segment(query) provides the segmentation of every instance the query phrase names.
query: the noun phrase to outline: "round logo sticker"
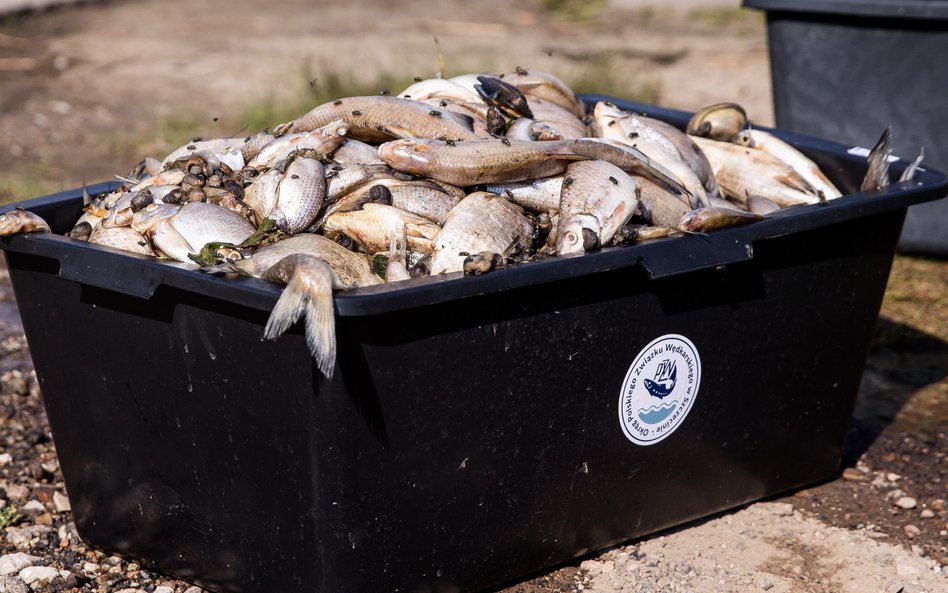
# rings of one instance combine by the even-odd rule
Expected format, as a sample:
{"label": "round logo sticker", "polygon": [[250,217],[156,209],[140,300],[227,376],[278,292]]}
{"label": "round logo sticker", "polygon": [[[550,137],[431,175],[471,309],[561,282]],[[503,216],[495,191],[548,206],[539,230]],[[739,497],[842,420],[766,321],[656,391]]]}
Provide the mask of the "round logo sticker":
{"label": "round logo sticker", "polygon": [[620,424],[625,435],[631,441],[640,445],[651,445],[665,439],[680,426],[692,407],[699,389],[701,368],[699,356],[693,343],[682,335],[669,334],[657,338],[639,352],[625,377],[619,399],[619,412]]}

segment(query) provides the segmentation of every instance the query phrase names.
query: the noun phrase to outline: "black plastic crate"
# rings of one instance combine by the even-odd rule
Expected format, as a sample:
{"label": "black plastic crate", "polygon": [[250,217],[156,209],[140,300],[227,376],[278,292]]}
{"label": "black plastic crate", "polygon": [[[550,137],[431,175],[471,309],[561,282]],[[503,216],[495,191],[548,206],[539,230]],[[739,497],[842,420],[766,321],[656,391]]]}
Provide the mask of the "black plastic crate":
{"label": "black plastic crate", "polygon": [[[948,180],[930,169],[913,181],[816,205],[787,209],[748,226],[520,265],[475,277],[434,277],[336,294],[339,362],[331,381],[317,372],[298,326],[274,342],[262,342],[263,328],[281,287],[253,279],[226,279],[49,234],[23,235],[1,239],[79,532],[92,545],[133,558],[159,571],[223,592],[474,591],[642,535],[826,478],[838,470],[843,440],[907,206],[945,195]],[[810,155],[845,192],[858,188],[866,163],[841,145],[790,134],[780,134]],[[62,233],[82,208],[80,189],[23,203]],[[684,125],[685,113],[618,101],[618,105]],[[665,392],[672,392],[641,408],[642,389]]]}
{"label": "black plastic crate", "polygon": [[[887,125],[893,126],[893,147],[897,155],[911,160],[924,145],[926,165],[943,170],[948,167],[948,101],[944,96],[948,64],[948,0],[743,0],[743,6],[766,10],[776,124],[781,129],[828,138],[858,146],[871,147]],[[948,258],[948,201],[918,205],[909,209],[899,245],[900,251]]]}

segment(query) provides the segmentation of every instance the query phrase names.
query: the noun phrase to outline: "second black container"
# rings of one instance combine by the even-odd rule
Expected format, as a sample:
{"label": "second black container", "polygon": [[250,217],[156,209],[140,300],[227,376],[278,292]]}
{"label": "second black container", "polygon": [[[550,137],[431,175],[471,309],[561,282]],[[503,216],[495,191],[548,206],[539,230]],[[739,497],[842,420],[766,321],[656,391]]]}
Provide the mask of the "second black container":
{"label": "second black container", "polygon": [[[926,166],[944,170],[948,168],[948,102],[945,98],[948,62],[948,0],[743,0],[743,6],[766,9],[776,123],[780,129],[829,138],[859,147],[872,147],[887,125],[893,127],[893,149],[902,158],[914,158],[924,146]],[[909,210],[899,246],[902,251],[948,257],[948,200],[914,206]]]}

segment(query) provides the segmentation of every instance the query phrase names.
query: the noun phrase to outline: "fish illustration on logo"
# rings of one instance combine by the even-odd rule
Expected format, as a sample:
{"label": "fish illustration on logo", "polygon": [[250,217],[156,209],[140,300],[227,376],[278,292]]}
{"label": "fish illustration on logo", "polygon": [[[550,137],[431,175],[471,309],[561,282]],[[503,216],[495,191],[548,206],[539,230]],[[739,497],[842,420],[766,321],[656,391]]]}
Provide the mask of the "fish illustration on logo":
{"label": "fish illustration on logo", "polygon": [[644,379],[644,385],[649,394],[660,399],[662,399],[670,394],[674,389],[676,383],[677,373],[677,366],[675,362],[666,358],[658,366],[654,376],[654,380]]}

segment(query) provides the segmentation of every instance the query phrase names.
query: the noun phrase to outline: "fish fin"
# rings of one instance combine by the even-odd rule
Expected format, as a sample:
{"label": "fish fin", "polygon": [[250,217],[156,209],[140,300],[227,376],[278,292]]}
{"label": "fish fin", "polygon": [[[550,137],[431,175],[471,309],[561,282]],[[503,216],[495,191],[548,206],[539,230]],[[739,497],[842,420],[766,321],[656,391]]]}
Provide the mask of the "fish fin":
{"label": "fish fin", "polygon": [[116,179],[133,187],[141,183],[141,180],[131,178],[119,175],[115,175]]}
{"label": "fish fin", "polygon": [[900,176],[900,181],[909,181],[913,179],[923,159],[925,154],[924,147],[920,147],[920,152],[918,156],[904,171],[901,177]]}
{"label": "fish fin", "polygon": [[891,153],[890,143],[891,137],[891,126],[887,126],[885,130],[867,158],[868,165],[867,172],[860,189],[864,191],[880,189],[888,185],[889,157]]}
{"label": "fish fin", "polygon": [[305,313],[305,334],[307,345],[321,373],[328,378],[332,377],[336,359],[335,321],[332,292],[333,286],[340,284],[338,278],[328,264],[313,256],[305,254],[295,254],[284,258],[264,274],[264,279],[288,282],[272,311],[264,330],[264,339],[274,339],[281,335]]}
{"label": "fish fin", "polygon": [[384,125],[380,126],[380,130],[397,138],[401,139],[412,140],[419,139],[417,135],[410,130],[392,125]]}
{"label": "fish fin", "polygon": [[82,184],[83,192],[82,191],[83,206],[84,208],[89,206],[92,202],[92,198],[88,191],[86,184],[85,185],[84,180]]}
{"label": "fish fin", "polygon": [[817,190],[808,182],[804,178],[794,171],[779,175],[774,177],[774,180],[784,185],[802,192],[813,195],[817,195]]}

